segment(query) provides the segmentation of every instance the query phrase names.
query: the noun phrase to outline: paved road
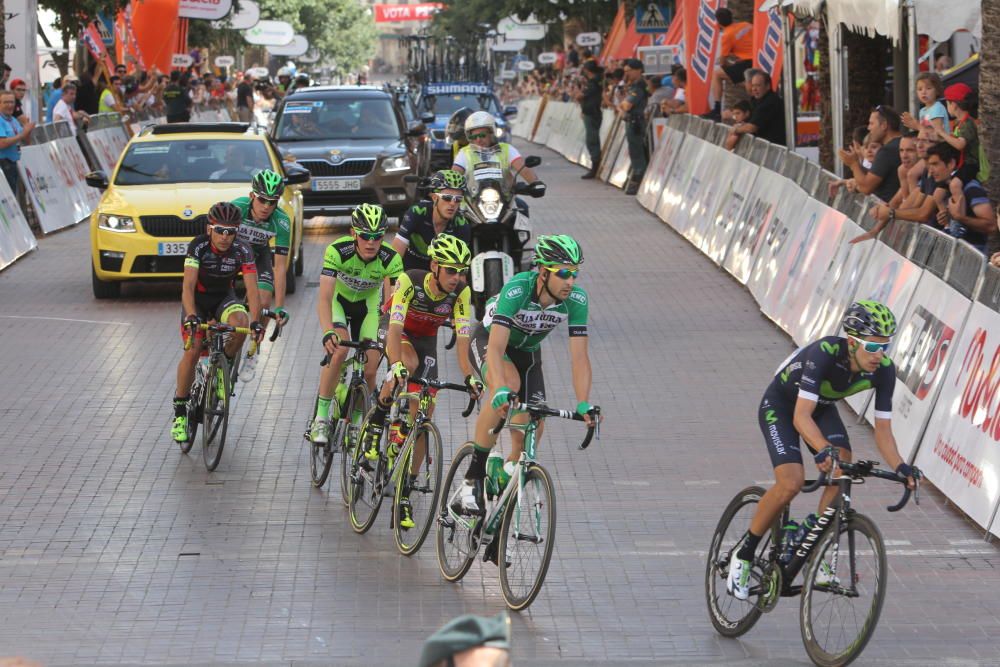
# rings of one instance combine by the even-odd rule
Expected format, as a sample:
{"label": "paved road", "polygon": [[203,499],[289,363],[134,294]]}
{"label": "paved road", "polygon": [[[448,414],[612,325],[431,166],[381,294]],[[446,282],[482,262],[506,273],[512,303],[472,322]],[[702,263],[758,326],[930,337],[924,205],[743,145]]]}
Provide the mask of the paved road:
{"label": "paved road", "polygon": [[[337,495],[311,489],[302,432],[316,389],[319,334],[313,313],[320,257],[331,236],[308,237],[305,286],[289,301],[293,320],[252,381],[239,389],[233,442],[216,474],[206,474],[197,447],[186,457],[169,440],[174,371],[179,352],[177,286],[129,288],[120,302],[95,302],[90,294],[86,228],[76,228],[42,240],[40,249],[0,275],[0,433],[0,654],[27,654],[49,665],[156,663],[184,665],[234,663],[372,665],[414,665],[422,638],[460,612],[495,613],[503,608],[494,566],[476,564],[461,586],[442,581],[431,544],[410,560],[398,555],[384,524],[362,538],[352,534]],[[722,507],[739,488],[771,474],[753,411],[770,374],[791,349],[789,340],[761,316],[747,292],[619,190],[577,179],[581,171],[540,147],[529,150],[541,154],[550,195],[531,204],[540,231],[573,233],[582,240],[587,256],[582,282],[592,297],[591,349],[596,381],[594,397],[608,415],[602,440],[583,453],[575,448],[583,429],[570,422],[550,423],[540,456],[556,474],[560,526],[554,559],[544,590],[530,610],[514,617],[515,658],[518,665],[651,663],[805,664],[794,601],[785,601],[741,641],[723,640],[711,630],[703,597],[703,555]],[[891,519],[884,509],[897,490],[874,484],[856,489],[856,506],[879,521],[890,547],[889,596],[880,625],[860,664],[996,664],[1000,621],[1000,554],[935,492]],[[551,402],[573,405],[564,331],[546,343],[546,374]],[[450,452],[468,436],[457,404],[444,401],[438,414]],[[856,449],[874,456],[868,428],[851,427]],[[455,361],[448,357],[443,375],[458,378]]]}

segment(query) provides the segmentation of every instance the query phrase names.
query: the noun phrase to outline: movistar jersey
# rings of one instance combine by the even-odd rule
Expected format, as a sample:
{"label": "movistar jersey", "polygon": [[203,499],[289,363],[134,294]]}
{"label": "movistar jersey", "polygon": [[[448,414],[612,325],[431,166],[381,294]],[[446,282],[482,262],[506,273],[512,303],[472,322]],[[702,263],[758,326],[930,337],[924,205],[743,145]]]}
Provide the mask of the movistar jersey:
{"label": "movistar jersey", "polygon": [[290,219],[287,214],[277,206],[268,219],[262,222],[254,222],[251,210],[251,197],[240,197],[231,202],[242,210],[243,218],[237,237],[255,248],[267,245],[273,236],[275,240],[275,254],[289,254],[291,227]]}
{"label": "movistar jersey", "polygon": [[536,351],[546,336],[561,323],[568,322],[570,336],[587,336],[588,296],[584,290],[574,285],[566,301],[543,308],[538,301],[535,291],[538,272],[530,271],[516,274],[504,285],[499,294],[488,301],[482,324],[488,329],[495,324],[511,329],[508,347],[529,352]]}
{"label": "movistar jersey", "polygon": [[457,336],[468,337],[470,333],[470,288],[464,285],[458,294],[452,293],[446,294],[436,299],[432,296],[428,284],[435,279],[428,271],[411,270],[402,274],[398,280],[391,306],[389,321],[403,324],[405,335],[417,337],[435,336],[438,329],[450,316]]}
{"label": "movistar jersey", "polygon": [[888,357],[883,357],[881,364],[873,373],[851,373],[847,339],[835,336],[828,336],[797,350],[781,364],[769,388],[772,393],[787,400],[792,406],[799,397],[816,402],[820,405],[830,405],[843,398],[870,389],[875,388],[875,417],[881,419],[892,419],[892,398],[896,380],[894,364]]}
{"label": "movistar jersey", "polygon": [[[433,202],[424,200],[412,206],[403,217],[396,237],[407,245],[403,260],[405,270],[417,269],[426,270],[430,269],[429,245],[436,235],[433,220]],[[471,244],[471,225],[459,212],[447,225],[443,231],[460,239],[467,244]]]}
{"label": "movistar jersey", "polygon": [[322,275],[336,278],[335,294],[350,302],[362,301],[378,291],[386,277],[394,279],[403,272],[402,261],[398,253],[390,246],[383,242],[375,257],[367,263],[358,256],[354,238],[348,235],[338,239],[328,246],[325,253]]}

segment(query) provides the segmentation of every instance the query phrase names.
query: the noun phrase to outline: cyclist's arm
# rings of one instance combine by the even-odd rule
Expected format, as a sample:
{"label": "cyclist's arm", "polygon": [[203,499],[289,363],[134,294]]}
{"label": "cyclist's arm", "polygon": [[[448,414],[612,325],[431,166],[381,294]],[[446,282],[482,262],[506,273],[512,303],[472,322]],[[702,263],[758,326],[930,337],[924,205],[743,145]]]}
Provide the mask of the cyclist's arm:
{"label": "cyclist's arm", "polygon": [[335,275],[327,275],[325,274],[320,277],[318,294],[317,311],[322,331],[325,332],[333,330],[334,326],[332,320],[332,304],[335,292],[336,280]]}
{"label": "cyclist's arm", "polygon": [[494,321],[490,327],[490,332],[486,352],[486,361],[487,365],[486,380],[489,391],[495,392],[505,384],[502,375],[503,358],[510,338],[510,329],[504,325]]}
{"label": "cyclist's arm", "polygon": [[389,314],[388,330],[386,337],[386,354],[390,365],[402,360],[402,336],[409,304],[415,290],[408,275],[403,273],[397,281],[397,288],[392,298]]}
{"label": "cyclist's arm", "polygon": [[891,420],[885,419],[875,418],[874,437],[876,446],[879,451],[883,461],[894,471],[903,460],[899,453],[896,441],[893,434]]}
{"label": "cyclist's arm", "polygon": [[276,308],[283,308],[285,300],[288,258],[288,254],[275,254],[273,264],[274,296],[274,302],[273,306]]}
{"label": "cyclist's arm", "polygon": [[471,307],[470,288],[464,287],[454,305],[452,315],[452,323],[457,339],[456,351],[461,372],[464,378],[474,373],[469,357],[471,325],[470,318]]}
{"label": "cyclist's arm", "polygon": [[274,274],[274,308],[284,307],[286,294],[287,269],[290,255],[291,237],[291,219],[286,212],[280,209],[276,212],[282,215],[271,215],[276,232],[273,268]]}
{"label": "cyclist's arm", "polygon": [[793,417],[793,425],[808,445],[817,452],[821,451],[830,445],[813,418],[813,414],[817,405],[817,401],[804,398],[800,395],[796,401]]}
{"label": "cyclist's arm", "polygon": [[195,295],[195,289],[198,281],[199,263],[197,259],[189,256],[185,259],[182,290],[182,303],[185,317],[196,314]]}
{"label": "cyclist's arm", "polygon": [[572,372],[572,380],[575,394],[578,403],[589,402],[589,394],[592,387],[592,367],[589,359],[588,342],[588,336],[574,336],[569,339],[569,344]]}
{"label": "cyclist's arm", "polygon": [[250,317],[251,321],[259,321],[260,317],[260,299],[257,280],[257,274],[253,251],[249,247],[245,247],[245,255],[242,262],[241,272],[250,312]]}

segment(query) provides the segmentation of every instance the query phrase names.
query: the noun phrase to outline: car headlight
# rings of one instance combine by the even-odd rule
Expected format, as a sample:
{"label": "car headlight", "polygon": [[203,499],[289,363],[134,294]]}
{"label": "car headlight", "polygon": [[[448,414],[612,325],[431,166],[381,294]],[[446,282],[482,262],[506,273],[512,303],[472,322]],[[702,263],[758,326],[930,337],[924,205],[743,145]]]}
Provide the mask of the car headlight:
{"label": "car headlight", "polygon": [[498,217],[502,206],[499,192],[492,188],[487,188],[480,193],[479,208],[484,217],[488,219],[494,219]]}
{"label": "car headlight", "polygon": [[383,159],[381,163],[381,169],[387,173],[392,173],[406,171],[410,170],[409,162],[406,156],[395,156]]}
{"label": "car headlight", "polygon": [[111,214],[100,214],[98,219],[99,227],[105,229],[116,232],[135,232],[136,229],[133,217]]}

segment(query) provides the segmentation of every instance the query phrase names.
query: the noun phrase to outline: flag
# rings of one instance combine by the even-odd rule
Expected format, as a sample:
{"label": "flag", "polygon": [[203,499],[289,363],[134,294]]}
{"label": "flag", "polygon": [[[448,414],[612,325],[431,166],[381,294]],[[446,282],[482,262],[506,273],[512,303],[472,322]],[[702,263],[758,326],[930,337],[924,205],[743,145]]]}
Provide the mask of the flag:
{"label": "flag", "polygon": [[684,5],[684,29],[686,50],[687,74],[686,98],[689,111],[694,114],[702,114],[708,112],[712,76],[714,71],[720,32],[716,17],[716,11],[720,5],[720,0],[688,0]]}
{"label": "flag", "polygon": [[766,0],[756,0],[753,22],[753,33],[754,51],[753,66],[766,72],[772,77],[772,88],[776,90],[780,82],[783,60],[783,44],[784,38],[782,17],[780,11],[780,5],[776,4],[766,11],[759,11],[761,6]]}

